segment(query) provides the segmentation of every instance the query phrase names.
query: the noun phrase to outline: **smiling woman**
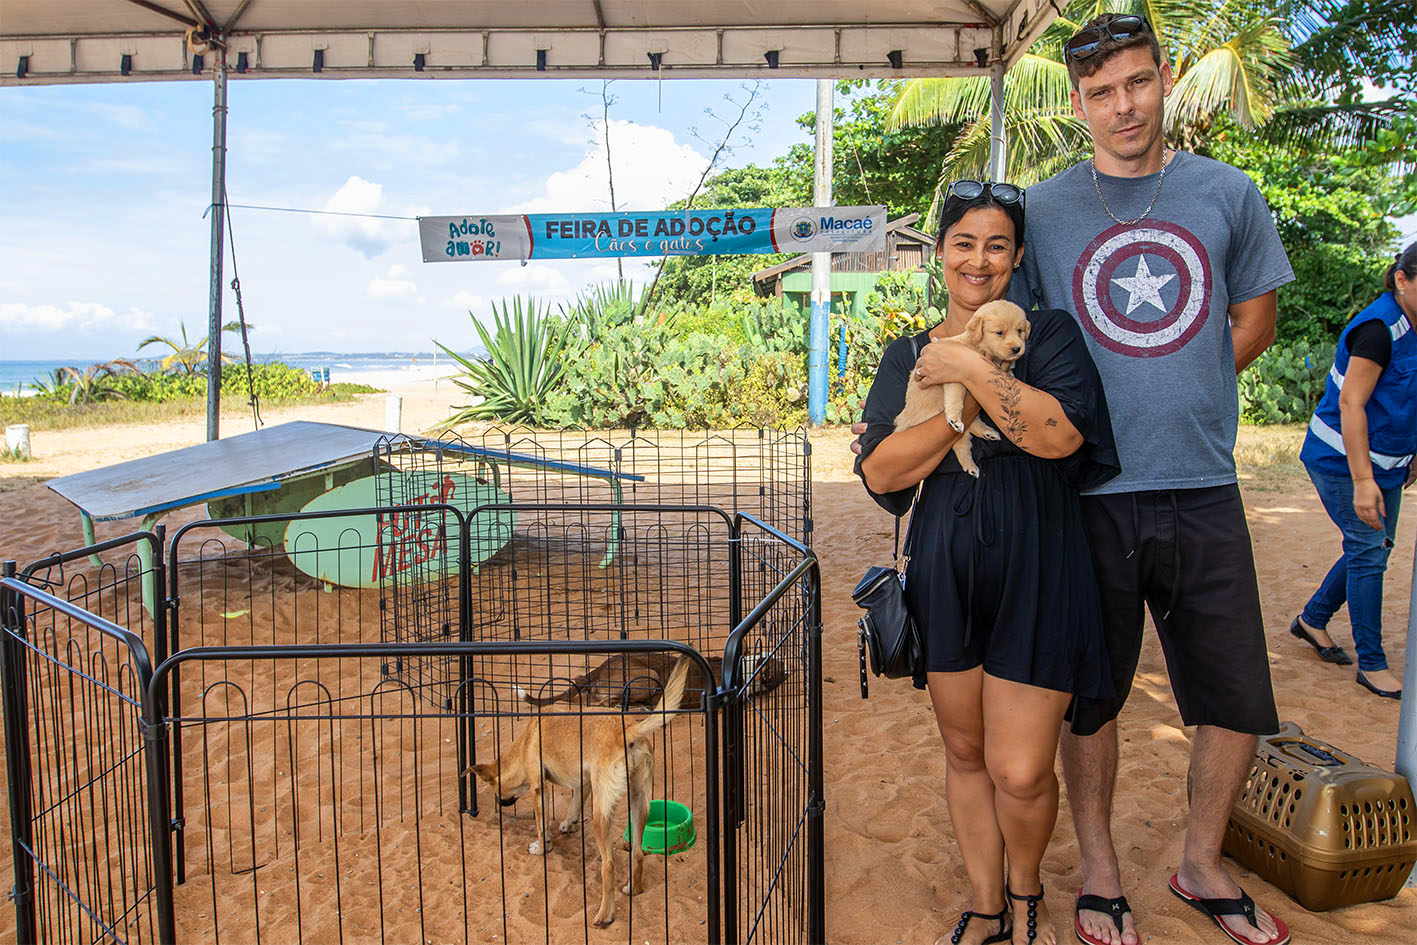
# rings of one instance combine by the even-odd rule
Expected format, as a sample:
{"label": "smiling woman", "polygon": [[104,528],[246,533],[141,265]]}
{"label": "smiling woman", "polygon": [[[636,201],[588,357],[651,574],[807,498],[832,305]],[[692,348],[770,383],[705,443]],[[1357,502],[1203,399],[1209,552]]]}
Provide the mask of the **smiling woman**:
{"label": "smiling woman", "polygon": [[[887,350],[865,406],[866,429],[856,470],[877,502],[897,516],[915,508],[906,541],[906,601],[924,639],[925,679],[946,750],[946,793],[971,891],[951,943],[1003,942],[1015,924],[1047,944],[1057,941],[1041,894],[1040,864],[1056,819],[1059,792],[1052,765],[1064,712],[1072,696],[1111,691],[1095,581],[1084,535],[1078,491],[1105,482],[1119,471],[1110,422],[1097,373],[1077,323],[1064,311],[1029,312],[1029,332],[1012,370],[951,339],[1004,295],[1024,253],[1024,194],[1013,185],[961,180],[948,187],[936,249],[949,291],[946,319],[919,336],[899,339]],[[974,440],[977,479],[965,473],[952,450],[961,434],[944,414],[896,430],[911,375],[921,387],[960,382],[967,389],[963,427],[979,417],[997,430],[992,441]]]}

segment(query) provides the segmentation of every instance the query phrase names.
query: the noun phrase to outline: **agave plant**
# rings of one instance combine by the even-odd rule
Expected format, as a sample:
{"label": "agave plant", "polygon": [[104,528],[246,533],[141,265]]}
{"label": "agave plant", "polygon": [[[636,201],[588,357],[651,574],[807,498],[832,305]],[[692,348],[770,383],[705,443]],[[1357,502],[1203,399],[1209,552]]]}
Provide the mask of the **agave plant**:
{"label": "agave plant", "polygon": [[565,319],[579,326],[583,339],[591,344],[600,342],[610,329],[633,320],[639,305],[641,293],[637,292],[633,282],[628,280],[619,280],[595,286],[588,291],[583,291],[572,304],[560,306]]}
{"label": "agave plant", "polygon": [[474,420],[497,420],[535,424],[544,423],[544,409],[548,398],[562,374],[564,360],[573,341],[571,323],[554,315],[548,306],[531,297],[515,297],[499,306],[492,302],[494,330],[490,330],[469,311],[487,356],[485,360],[467,359],[435,340],[437,346],[464,367],[463,374],[453,378],[455,384],[472,396],[482,398],[481,402],[458,407],[458,412],[444,421],[447,426]]}
{"label": "agave plant", "polygon": [[[1004,79],[1004,109],[1007,139],[1007,178],[1026,185],[1037,182],[1084,157],[1090,141],[1085,124],[1074,118],[1070,97],[1071,85],[1061,51],[1068,37],[1092,17],[1105,12],[1136,12],[1145,15],[1155,28],[1176,84],[1167,103],[1168,133],[1176,143],[1186,144],[1217,115],[1225,113],[1246,128],[1268,121],[1281,100],[1284,82],[1293,70],[1295,60],[1280,22],[1259,5],[1241,0],[1073,0]],[[984,174],[989,154],[989,78],[982,77],[918,79],[905,84],[888,120],[891,127],[965,121],[966,127],[943,164],[940,182]]]}

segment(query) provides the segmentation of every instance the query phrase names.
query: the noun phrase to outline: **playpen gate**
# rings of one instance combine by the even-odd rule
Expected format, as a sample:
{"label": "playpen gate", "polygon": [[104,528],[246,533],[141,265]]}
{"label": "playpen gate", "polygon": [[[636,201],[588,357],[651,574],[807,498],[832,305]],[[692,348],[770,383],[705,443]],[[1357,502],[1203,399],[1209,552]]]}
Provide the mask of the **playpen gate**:
{"label": "playpen gate", "polygon": [[[415,512],[457,551],[422,562],[423,571],[369,589],[329,588],[284,561],[299,553],[378,555],[366,538],[312,546],[232,548],[215,530],[272,524],[273,518],[188,525],[174,536],[164,562],[162,535],[142,534],[48,559],[5,583],[0,609],[19,940],[220,941],[223,916],[236,916],[226,938],[485,940],[538,933],[545,939],[662,935],[664,941],[820,941],[823,937],[820,608],[815,559],[800,542],[750,516],[710,508],[506,503],[472,509],[424,504]],[[624,715],[625,705],[530,707],[515,698],[516,687],[554,694],[594,657],[670,648],[689,652],[709,679],[718,673],[697,654],[722,657],[720,682],[657,737],[655,797],[684,796],[700,817],[700,850],[653,858],[645,893],[629,900],[616,889],[617,928],[592,933],[588,923],[600,885],[585,828],[558,841],[532,872],[507,866],[532,828],[520,819],[504,830],[503,809],[466,773],[480,746],[489,760],[522,728],[551,713]],[[150,571],[134,563],[63,582],[63,565],[138,542],[151,545]],[[489,839],[496,816],[498,896],[469,864],[470,838]],[[470,543],[497,530],[508,513],[522,516],[514,538],[475,568]],[[140,607],[142,582],[166,578],[170,594],[152,618]],[[579,881],[556,852],[580,846]],[[288,516],[282,523],[287,536],[315,517]],[[762,688],[774,662],[784,675],[770,692]],[[403,507],[367,511],[380,516],[414,514]]]}

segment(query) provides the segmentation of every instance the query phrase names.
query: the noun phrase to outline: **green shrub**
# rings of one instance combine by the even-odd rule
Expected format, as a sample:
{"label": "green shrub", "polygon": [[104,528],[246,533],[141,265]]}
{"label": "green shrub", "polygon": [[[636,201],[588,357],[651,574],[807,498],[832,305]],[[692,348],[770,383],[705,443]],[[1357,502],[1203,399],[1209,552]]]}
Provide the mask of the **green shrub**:
{"label": "green shrub", "polygon": [[1238,377],[1241,420],[1253,424],[1270,424],[1306,422],[1323,395],[1327,375],[1335,354],[1335,344],[1330,342],[1314,343],[1304,340],[1296,340],[1289,343],[1276,343],[1268,349]]}
{"label": "green shrub", "polygon": [[[106,372],[107,365],[93,365],[86,369],[67,368],[57,372],[60,383],[43,383],[36,397],[51,403],[79,404],[112,399],[126,400],[137,403],[170,403],[205,399],[207,380],[205,373],[143,373],[135,369],[121,373]],[[306,371],[278,362],[252,365],[251,384],[260,400],[273,403],[311,396],[320,391]],[[246,399],[248,395],[248,379],[245,364],[225,364],[222,373],[221,393],[224,399]],[[366,385],[336,385],[345,393],[374,392]]]}
{"label": "green shrub", "polygon": [[678,332],[685,336],[697,334],[724,336],[732,345],[740,345],[746,342],[743,318],[744,305],[728,300],[721,300],[713,304],[705,306],[688,306],[679,311],[674,323]]}
{"label": "green shrub", "polygon": [[791,303],[780,299],[766,299],[740,305],[740,320],[746,346],[754,352],[772,352],[795,353],[805,358],[809,349],[810,315]]}

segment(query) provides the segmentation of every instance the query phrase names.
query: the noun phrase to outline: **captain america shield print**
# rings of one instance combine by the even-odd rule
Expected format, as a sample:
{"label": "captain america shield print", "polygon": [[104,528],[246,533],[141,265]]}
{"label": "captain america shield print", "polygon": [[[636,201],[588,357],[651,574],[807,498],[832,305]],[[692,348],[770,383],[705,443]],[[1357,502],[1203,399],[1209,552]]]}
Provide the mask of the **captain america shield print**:
{"label": "captain america shield print", "polygon": [[1083,325],[1097,342],[1114,353],[1141,358],[1165,356],[1184,347],[1201,329],[1210,315],[1211,274],[1209,257],[1200,241],[1185,228],[1168,222],[1151,220],[1139,224],[1111,226],[1091,242],[1078,260],[1073,280],[1074,301]]}

